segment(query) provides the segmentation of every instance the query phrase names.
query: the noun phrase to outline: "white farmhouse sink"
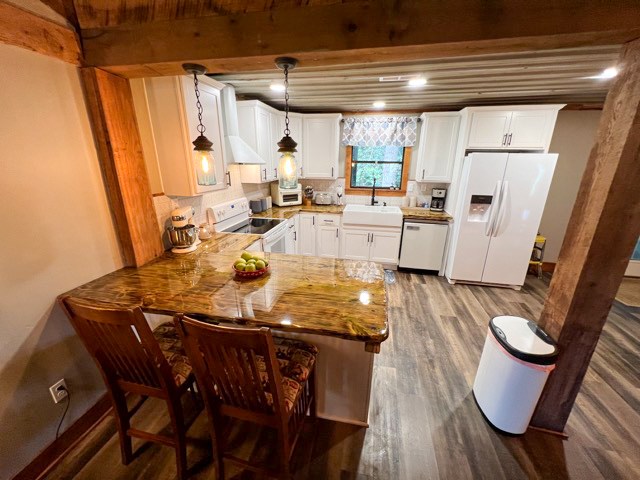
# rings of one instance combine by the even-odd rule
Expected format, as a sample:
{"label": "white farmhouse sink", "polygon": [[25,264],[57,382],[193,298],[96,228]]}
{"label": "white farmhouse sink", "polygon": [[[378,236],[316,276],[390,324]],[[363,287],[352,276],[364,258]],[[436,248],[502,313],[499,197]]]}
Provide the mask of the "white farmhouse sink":
{"label": "white farmhouse sink", "polygon": [[401,227],[403,218],[402,212],[399,207],[395,206],[348,205],[344,208],[342,223],[345,225],[367,225],[372,226]]}

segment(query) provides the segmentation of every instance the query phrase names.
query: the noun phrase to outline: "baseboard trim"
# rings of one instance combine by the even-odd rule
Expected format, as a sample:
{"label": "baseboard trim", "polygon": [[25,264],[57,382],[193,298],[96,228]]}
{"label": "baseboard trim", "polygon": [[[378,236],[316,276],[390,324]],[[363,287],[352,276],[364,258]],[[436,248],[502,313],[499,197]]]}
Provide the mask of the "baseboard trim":
{"label": "baseboard trim", "polygon": [[12,478],[12,480],[40,480],[52,470],[69,452],[73,448],[88,434],[97,423],[110,413],[112,407],[109,395],[106,392],[90,409],[79,418],[55,440],[43,450],[25,467]]}

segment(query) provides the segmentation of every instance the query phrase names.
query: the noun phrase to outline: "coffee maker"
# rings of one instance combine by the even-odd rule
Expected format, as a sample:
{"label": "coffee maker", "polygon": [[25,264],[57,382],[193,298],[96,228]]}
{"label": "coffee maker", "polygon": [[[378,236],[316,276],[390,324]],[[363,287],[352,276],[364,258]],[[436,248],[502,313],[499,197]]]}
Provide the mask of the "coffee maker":
{"label": "coffee maker", "polygon": [[445,204],[447,189],[439,188],[433,188],[432,191],[432,198],[430,206],[430,210],[436,212],[443,212]]}
{"label": "coffee maker", "polygon": [[173,247],[171,251],[174,253],[186,253],[195,251],[200,242],[198,238],[198,228],[192,224],[192,218],[195,212],[192,206],[175,209],[171,213],[171,218],[172,226],[167,228],[170,241]]}

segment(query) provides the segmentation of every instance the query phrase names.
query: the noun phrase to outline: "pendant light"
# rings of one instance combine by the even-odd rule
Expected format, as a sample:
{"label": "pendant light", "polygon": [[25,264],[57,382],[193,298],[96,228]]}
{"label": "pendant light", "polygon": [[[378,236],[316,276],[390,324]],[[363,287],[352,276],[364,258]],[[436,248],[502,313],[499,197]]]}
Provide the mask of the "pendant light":
{"label": "pendant light", "polygon": [[198,114],[198,124],[197,129],[199,136],[192,142],[194,146],[193,156],[194,166],[196,172],[197,184],[201,186],[210,186],[216,184],[215,167],[215,161],[212,148],[213,144],[204,134],[206,128],[202,122],[203,107],[200,101],[200,93],[198,87],[198,75],[202,75],[206,73],[206,68],[198,64],[186,63],[182,65],[184,70],[188,73],[193,75],[194,85],[196,100],[196,106]]}
{"label": "pendant light", "polygon": [[284,71],[285,125],[284,136],[277,144],[279,148],[278,150],[281,154],[278,167],[279,177],[279,187],[282,189],[294,189],[298,188],[298,171],[296,163],[295,155],[297,143],[290,137],[289,122],[289,111],[288,74],[297,64],[297,60],[289,57],[279,57],[275,59],[276,66]]}

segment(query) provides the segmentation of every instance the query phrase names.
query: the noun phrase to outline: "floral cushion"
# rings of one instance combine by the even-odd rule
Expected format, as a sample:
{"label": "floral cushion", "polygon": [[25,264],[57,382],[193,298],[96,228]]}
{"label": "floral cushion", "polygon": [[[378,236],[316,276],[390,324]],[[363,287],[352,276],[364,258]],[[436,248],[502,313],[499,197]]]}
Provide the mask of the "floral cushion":
{"label": "floral cushion", "polygon": [[158,326],[153,332],[154,336],[158,342],[165,358],[171,367],[173,376],[177,386],[182,385],[188,378],[192,371],[192,367],[189,360],[186,355],[182,346],[182,342],[174,326],[171,322],[167,322]]}
{"label": "floral cushion", "polygon": [[[285,406],[288,412],[292,409],[299,397],[314,365],[318,351],[315,346],[302,341],[273,337],[275,345],[276,354],[282,379]],[[269,380],[267,375],[265,362],[263,356],[256,356],[257,364],[268,404],[273,405],[273,399],[271,393],[268,393],[269,387]]]}

